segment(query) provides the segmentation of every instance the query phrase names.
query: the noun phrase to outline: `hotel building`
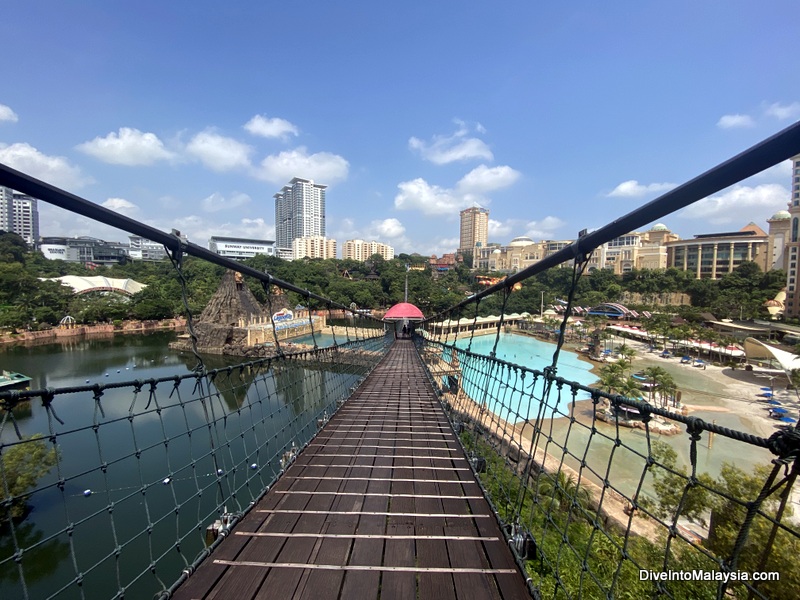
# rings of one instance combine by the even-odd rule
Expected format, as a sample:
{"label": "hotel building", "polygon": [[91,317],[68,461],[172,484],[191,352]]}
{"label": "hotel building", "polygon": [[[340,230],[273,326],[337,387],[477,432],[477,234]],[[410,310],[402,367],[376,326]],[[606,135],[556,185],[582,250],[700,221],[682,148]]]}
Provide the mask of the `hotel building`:
{"label": "hotel building", "polygon": [[476,206],[466,209],[460,212],[460,244],[458,250],[459,254],[473,254],[475,247],[485,247],[488,242],[488,228],[489,210],[481,207]]}
{"label": "hotel building", "polygon": [[764,271],[768,270],[767,262],[769,235],[756,225],[751,223],[736,232],[728,232],[697,235],[692,239],[672,241],[667,242],[667,266],[694,273],[697,279],[706,278],[718,279],[731,272],[745,262],[755,262]]}

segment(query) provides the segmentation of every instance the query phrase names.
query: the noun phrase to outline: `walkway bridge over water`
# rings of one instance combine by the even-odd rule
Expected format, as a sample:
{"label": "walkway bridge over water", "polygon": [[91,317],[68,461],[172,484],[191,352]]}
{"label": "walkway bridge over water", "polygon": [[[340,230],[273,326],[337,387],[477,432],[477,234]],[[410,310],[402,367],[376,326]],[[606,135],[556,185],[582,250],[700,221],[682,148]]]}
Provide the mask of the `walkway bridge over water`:
{"label": "walkway bridge over water", "polygon": [[[770,438],[757,437],[562,379],[557,374],[565,321],[551,362],[532,369],[471,351],[471,337],[454,342],[437,322],[478,319],[480,301],[495,294],[503,307],[514,286],[546,269],[570,262],[576,283],[595,248],[800,153],[799,123],[578,241],[420,324],[413,340],[397,340],[385,323],[344,333],[332,347],[287,353],[276,338],[274,356],[216,369],[208,368],[199,354],[195,370],[157,379],[0,393],[0,576],[4,596],[26,598],[218,597],[513,598],[530,594],[543,598],[684,597],[800,598],[800,576],[792,561],[800,551],[800,527],[789,503],[797,475],[800,438],[797,428],[778,428]],[[185,255],[202,258],[297,295],[315,311],[350,310],[295,285],[217,255],[0,165],[0,184],[165,246],[182,282]],[[716,450],[732,458],[760,456],[763,467],[737,475],[730,469],[704,475],[712,433]],[[20,411],[33,402],[47,414],[48,430],[32,438]],[[664,422],[677,424],[682,431],[665,450],[657,433]],[[634,432],[623,428],[623,413],[639,412],[642,427]],[[21,475],[38,464],[53,467],[27,483]],[[207,546],[207,527],[223,520],[218,538]],[[763,571],[776,572],[780,580],[756,581],[751,575]],[[704,582],[664,573],[707,573]],[[504,323],[499,319],[494,344],[497,349]],[[600,421],[607,406],[614,416],[609,423]],[[26,504],[35,508],[24,520]]]}

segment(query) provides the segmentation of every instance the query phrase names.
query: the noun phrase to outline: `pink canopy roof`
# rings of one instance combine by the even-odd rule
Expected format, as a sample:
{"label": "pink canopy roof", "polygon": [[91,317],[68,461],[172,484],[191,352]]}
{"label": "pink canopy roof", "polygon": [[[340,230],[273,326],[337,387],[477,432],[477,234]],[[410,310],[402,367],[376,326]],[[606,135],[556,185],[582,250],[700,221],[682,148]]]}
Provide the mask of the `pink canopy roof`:
{"label": "pink canopy roof", "polygon": [[423,320],[424,317],[420,309],[412,304],[405,302],[401,302],[391,307],[383,317],[384,320]]}

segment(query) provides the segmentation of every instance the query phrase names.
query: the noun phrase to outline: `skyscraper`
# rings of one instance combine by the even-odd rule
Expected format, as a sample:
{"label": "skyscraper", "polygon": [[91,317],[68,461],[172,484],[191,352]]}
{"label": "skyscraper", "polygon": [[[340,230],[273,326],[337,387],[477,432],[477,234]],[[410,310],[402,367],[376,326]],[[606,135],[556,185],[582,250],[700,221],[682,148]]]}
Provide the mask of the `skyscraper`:
{"label": "skyscraper", "polygon": [[12,190],[8,188],[0,186],[0,230],[18,234],[31,246],[37,243],[39,238],[39,226],[38,203],[37,199],[31,197]]}
{"label": "skyscraper", "polygon": [[488,221],[489,213],[488,209],[477,206],[466,209],[460,212],[460,239],[459,254],[472,254],[475,247],[479,246],[483,247],[487,245],[488,241]]}
{"label": "skyscraper", "polygon": [[312,180],[295,177],[275,195],[275,216],[276,244],[278,248],[291,250],[293,239],[304,237],[325,237],[326,233],[325,216],[325,197],[326,185],[317,184]]}
{"label": "skyscraper", "polygon": [[791,220],[787,249],[789,253],[788,259],[787,284],[785,310],[785,316],[790,317],[800,316],[800,285],[798,264],[800,260],[800,154],[792,158],[792,174],[791,197],[788,210]]}

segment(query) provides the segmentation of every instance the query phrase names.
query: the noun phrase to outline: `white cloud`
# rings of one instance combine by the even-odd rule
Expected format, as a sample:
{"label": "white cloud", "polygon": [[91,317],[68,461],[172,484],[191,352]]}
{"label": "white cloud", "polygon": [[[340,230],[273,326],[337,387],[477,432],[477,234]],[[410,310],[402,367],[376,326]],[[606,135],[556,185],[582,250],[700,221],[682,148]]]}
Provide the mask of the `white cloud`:
{"label": "white cloud", "polygon": [[513,225],[511,221],[501,222],[490,218],[488,222],[488,236],[490,241],[503,240],[503,243],[508,240],[513,229]]}
{"label": "white cloud", "polygon": [[399,192],[395,197],[394,204],[398,210],[418,210],[427,215],[447,215],[455,219],[457,212],[476,204],[486,205],[491,202],[486,193],[510,186],[519,179],[521,173],[507,166],[489,167],[481,164],[459,180],[454,188],[446,188],[430,184],[426,180],[419,178],[398,184]]}
{"label": "white cloud", "polygon": [[508,166],[499,166],[490,168],[485,165],[480,165],[471,171],[460,180],[457,185],[457,189],[470,193],[478,194],[504,188],[510,186],[518,180],[520,176],[519,172]]}
{"label": "white cloud", "polygon": [[269,118],[263,115],[256,115],[244,125],[244,129],[253,135],[268,138],[276,138],[286,140],[290,135],[297,136],[299,132],[298,128],[290,122],[281,118]]}
{"label": "white cloud", "polygon": [[93,140],[77,145],[77,149],[106,163],[130,166],[146,166],[161,160],[171,160],[175,158],[174,154],[166,149],[163,143],[154,133],[142,132],[135,128],[121,127],[118,133],[112,132],[104,137],[97,137]]}
{"label": "white cloud", "polygon": [[760,215],[765,219],[780,210],[785,210],[790,197],[790,191],[780,184],[764,184],[753,187],[740,185],[729,189],[720,194],[703,199],[682,210],[679,214],[682,218],[691,219],[703,219],[713,224],[721,224],[734,223],[743,226],[751,219],[745,215]]}
{"label": "white cloud", "polygon": [[780,120],[795,119],[800,118],[800,102],[794,102],[787,105],[782,105],[779,103],[774,103],[765,108],[765,113],[767,116],[774,117]]}
{"label": "white cloud", "polygon": [[638,198],[647,195],[659,193],[668,191],[676,187],[676,184],[670,183],[654,183],[646,185],[641,184],[636,180],[629,180],[620,184],[606,196],[610,197],[617,197]]}
{"label": "white cloud", "polygon": [[52,185],[70,191],[81,188],[89,183],[93,183],[93,179],[82,174],[79,168],[70,164],[66,158],[62,157],[45,155],[26,143],[18,143],[10,145],[0,145],[0,162],[26,174],[44,181]]}
{"label": "white cloud", "polygon": [[[458,161],[464,161],[474,159],[493,160],[493,154],[486,143],[476,137],[469,137],[469,130],[465,123],[457,120],[458,130],[452,134],[444,136],[440,135],[434,135],[431,141],[427,142],[416,137],[410,137],[409,142],[409,148],[419,153],[422,158],[435,164],[440,165],[447,164]],[[479,123],[475,128],[478,133],[485,134],[485,129]]]}
{"label": "white cloud", "polygon": [[721,117],[717,123],[717,127],[722,129],[741,128],[746,128],[753,127],[755,123],[754,119],[748,115],[738,114],[733,114],[731,115],[725,115]]}
{"label": "white cloud", "polygon": [[388,218],[383,220],[371,222],[370,229],[376,232],[376,238],[379,242],[381,239],[392,239],[402,237],[406,230],[402,223],[397,218]]}
{"label": "white cloud", "polygon": [[326,152],[308,154],[306,147],[299,147],[295,149],[268,156],[261,162],[260,167],[254,174],[257,178],[277,184],[284,184],[294,177],[299,177],[311,179],[320,184],[329,185],[346,179],[349,171],[349,163],[342,156]]}
{"label": "white cloud", "polygon": [[228,198],[217,192],[216,192],[202,200],[201,204],[205,212],[215,212],[223,210],[229,210],[249,203],[251,199],[249,195],[242,193],[237,193]]}
{"label": "white cloud", "polygon": [[10,122],[14,123],[18,121],[18,115],[8,106],[0,103],[0,122]]}
{"label": "white cloud", "polygon": [[250,155],[253,149],[248,145],[231,138],[219,135],[210,129],[195,135],[187,145],[186,150],[189,154],[197,158],[207,167],[217,172],[223,172],[250,167]]}
{"label": "white cloud", "polygon": [[454,194],[452,190],[429,184],[422,177],[410,181],[402,182],[397,185],[400,191],[395,197],[394,204],[397,209],[404,210],[418,210],[427,215],[445,215],[454,216],[459,211],[469,206],[469,201],[462,196]]}
{"label": "white cloud", "polygon": [[110,198],[102,203],[102,206],[127,217],[132,217],[139,212],[139,207],[135,204],[127,200],[120,198]]}
{"label": "white cloud", "polygon": [[529,237],[535,241],[551,239],[557,239],[556,230],[561,228],[567,223],[556,217],[548,216],[543,219],[538,221],[531,221],[526,224],[526,228],[525,235]]}

